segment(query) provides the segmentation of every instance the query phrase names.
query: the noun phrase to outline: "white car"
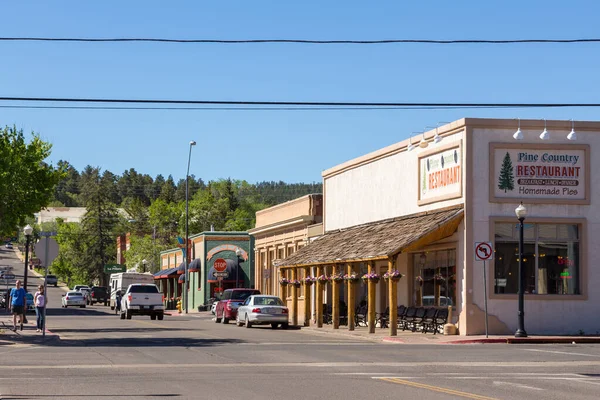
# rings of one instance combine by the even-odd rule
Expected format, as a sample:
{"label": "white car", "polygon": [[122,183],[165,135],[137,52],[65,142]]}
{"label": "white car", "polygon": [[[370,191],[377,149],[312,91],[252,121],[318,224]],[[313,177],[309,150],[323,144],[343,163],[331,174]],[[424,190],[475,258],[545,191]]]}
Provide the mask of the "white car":
{"label": "white car", "polygon": [[84,297],[82,293],[78,291],[70,291],[62,296],[62,307],[66,308],[69,306],[78,306],[82,308],[86,308],[86,302]]}
{"label": "white car", "polygon": [[269,324],[274,330],[280,324],[283,329],[287,329],[289,325],[288,319],[289,313],[288,308],[283,303],[279,297],[266,295],[250,295],[237,310],[236,325],[239,326],[245,325],[249,329],[252,325]]}
{"label": "white car", "polygon": [[218,301],[216,301],[212,303],[211,310],[212,314],[215,315],[216,309],[216,308]]}

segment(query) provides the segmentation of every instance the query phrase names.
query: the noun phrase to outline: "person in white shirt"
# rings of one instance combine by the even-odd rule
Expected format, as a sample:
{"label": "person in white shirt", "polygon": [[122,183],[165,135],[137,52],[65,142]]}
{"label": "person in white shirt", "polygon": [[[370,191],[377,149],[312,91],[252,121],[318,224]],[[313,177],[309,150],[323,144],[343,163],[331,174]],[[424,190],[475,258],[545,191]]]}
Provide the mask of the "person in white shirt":
{"label": "person in white shirt", "polygon": [[34,296],[34,302],[37,319],[37,327],[36,332],[41,332],[44,328],[45,323],[44,318],[44,309],[46,305],[46,298],[43,285],[39,285],[37,291]]}

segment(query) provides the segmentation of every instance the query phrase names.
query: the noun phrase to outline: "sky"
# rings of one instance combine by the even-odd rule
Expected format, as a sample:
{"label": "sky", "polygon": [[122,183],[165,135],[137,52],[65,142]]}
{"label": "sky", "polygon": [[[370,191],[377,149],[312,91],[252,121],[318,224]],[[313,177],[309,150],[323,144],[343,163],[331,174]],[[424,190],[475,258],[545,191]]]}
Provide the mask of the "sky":
{"label": "sky", "polygon": [[[279,101],[382,102],[598,102],[600,43],[580,44],[446,45],[410,44],[368,45],[103,43],[0,42],[0,97],[40,97]],[[0,102],[0,125],[14,125],[28,134],[34,131],[53,144],[51,164],[64,159],[80,171],[89,164],[119,175],[132,167],[140,173],[185,178],[190,140],[198,142],[192,151],[190,173],[206,181],[229,177],[249,181],[321,182],[321,172],[346,161],[397,142],[438,123],[471,117],[598,120],[596,108],[540,109],[364,110],[293,111],[187,110],[84,110],[4,108],[25,103]],[[216,2],[184,1],[40,1],[0,2],[0,37],[65,37],[112,38],[135,37],[183,39],[313,39],[317,40],[438,39],[566,39],[599,37],[597,25],[600,3],[593,1],[459,1],[384,1],[376,2],[354,1],[238,1]]]}

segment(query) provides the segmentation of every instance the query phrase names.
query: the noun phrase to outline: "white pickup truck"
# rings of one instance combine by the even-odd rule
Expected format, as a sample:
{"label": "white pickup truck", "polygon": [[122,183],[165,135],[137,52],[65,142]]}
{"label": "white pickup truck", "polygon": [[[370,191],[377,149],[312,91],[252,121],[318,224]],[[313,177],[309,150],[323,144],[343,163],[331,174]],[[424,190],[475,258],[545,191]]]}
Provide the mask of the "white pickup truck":
{"label": "white pickup truck", "polygon": [[120,319],[131,319],[133,315],[149,315],[153,321],[154,319],[163,320],[164,316],[164,311],[163,296],[159,291],[156,285],[152,284],[130,284],[122,298],[121,302]]}

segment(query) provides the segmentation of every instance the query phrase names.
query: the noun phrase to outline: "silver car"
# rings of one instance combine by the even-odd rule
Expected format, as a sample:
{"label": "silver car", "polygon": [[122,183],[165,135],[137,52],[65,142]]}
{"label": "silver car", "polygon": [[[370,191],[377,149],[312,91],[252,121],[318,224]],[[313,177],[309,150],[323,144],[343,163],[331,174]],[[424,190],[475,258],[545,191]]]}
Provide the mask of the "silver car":
{"label": "silver car", "polygon": [[245,301],[237,310],[236,322],[237,326],[245,325],[247,329],[255,325],[266,325],[270,324],[274,330],[279,324],[283,329],[287,329],[289,325],[288,318],[289,312],[287,307],[283,303],[279,297],[266,295],[250,295]]}
{"label": "silver car", "polygon": [[82,308],[86,308],[86,302],[84,297],[82,293],[78,291],[70,291],[62,296],[62,307],[66,308],[69,306],[78,306]]}

